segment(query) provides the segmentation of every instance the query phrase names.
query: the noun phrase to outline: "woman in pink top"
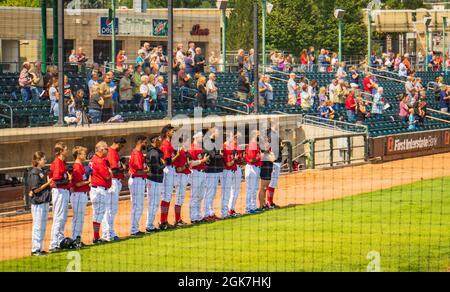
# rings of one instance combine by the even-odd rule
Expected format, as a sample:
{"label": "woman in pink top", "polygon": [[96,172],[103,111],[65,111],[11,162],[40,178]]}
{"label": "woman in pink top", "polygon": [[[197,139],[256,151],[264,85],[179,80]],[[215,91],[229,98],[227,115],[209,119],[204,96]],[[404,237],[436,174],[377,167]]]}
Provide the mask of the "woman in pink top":
{"label": "woman in pink top", "polygon": [[400,65],[402,61],[400,54],[397,54],[394,64],[394,70],[397,71],[399,70]]}
{"label": "woman in pink top", "polygon": [[399,115],[403,123],[408,121],[409,109],[408,105],[407,104],[409,97],[408,95],[405,95],[401,101],[400,104],[400,110]]}

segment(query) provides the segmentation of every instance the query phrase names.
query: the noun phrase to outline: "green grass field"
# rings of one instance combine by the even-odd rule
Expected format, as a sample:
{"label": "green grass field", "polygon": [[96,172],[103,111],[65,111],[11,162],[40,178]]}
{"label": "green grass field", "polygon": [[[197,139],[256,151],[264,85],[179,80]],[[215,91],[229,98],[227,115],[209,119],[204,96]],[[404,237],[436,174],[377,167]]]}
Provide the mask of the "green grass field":
{"label": "green grass field", "polygon": [[[442,178],[327,202],[278,210],[232,220],[162,233],[112,244],[87,248],[80,251],[82,271],[354,271],[366,271],[371,259],[367,258],[370,251],[379,252],[380,271],[446,271],[450,265],[450,178]],[[0,271],[66,271],[71,262],[67,253],[59,253],[43,258],[26,258],[18,260],[0,262]]]}

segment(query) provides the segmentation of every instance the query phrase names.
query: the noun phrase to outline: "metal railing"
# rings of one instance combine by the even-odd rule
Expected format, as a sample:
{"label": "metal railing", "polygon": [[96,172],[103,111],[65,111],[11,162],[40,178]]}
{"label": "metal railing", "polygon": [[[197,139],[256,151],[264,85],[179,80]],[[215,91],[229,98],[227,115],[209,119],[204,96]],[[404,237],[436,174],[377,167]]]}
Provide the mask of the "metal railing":
{"label": "metal railing", "polygon": [[338,130],[351,132],[368,134],[368,126],[364,125],[359,125],[341,121],[328,119],[326,118],[313,116],[311,115],[306,115],[302,117],[301,123],[304,124],[308,124],[317,126],[321,126]]}
{"label": "metal railing", "polygon": [[[249,108],[248,106],[247,109],[248,112],[246,112],[239,110],[235,109],[225,106],[218,104],[215,106],[226,110],[231,111],[242,114],[247,115],[249,115]],[[184,99],[192,100],[193,101],[197,101],[197,99],[189,96],[182,95],[180,96]]]}
{"label": "metal railing", "polygon": [[10,119],[10,126],[12,129],[14,125],[13,116],[13,108],[9,105],[1,103],[0,102],[0,107],[3,107],[1,106],[8,108],[10,112],[10,116],[3,114],[0,113],[0,117],[4,117],[5,118]]}

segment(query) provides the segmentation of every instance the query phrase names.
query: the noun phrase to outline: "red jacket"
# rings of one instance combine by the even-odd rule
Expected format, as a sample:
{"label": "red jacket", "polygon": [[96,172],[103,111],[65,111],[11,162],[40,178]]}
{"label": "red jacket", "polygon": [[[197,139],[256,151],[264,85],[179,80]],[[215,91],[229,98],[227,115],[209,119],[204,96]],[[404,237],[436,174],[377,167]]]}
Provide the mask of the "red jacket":
{"label": "red jacket", "polygon": [[112,184],[112,177],[109,169],[107,165],[106,158],[101,158],[97,155],[93,155],[95,156],[91,159],[91,166],[92,170],[91,183],[93,187],[103,187],[107,189],[111,188]]}
{"label": "red jacket", "polygon": [[[193,160],[195,161],[203,159],[203,149],[199,146],[193,143],[188,151],[188,152],[192,159]],[[206,165],[207,164],[203,163],[199,165],[191,168],[194,170],[202,171],[206,170]]]}
{"label": "red jacket", "polygon": [[148,176],[146,175],[136,175],[137,171],[141,171],[145,169],[145,160],[144,156],[141,151],[134,149],[131,154],[129,166],[129,171],[130,175],[134,178],[138,177],[142,178],[146,178]]}
{"label": "red jacket", "polygon": [[52,183],[51,184],[51,188],[63,189],[68,190],[72,187],[69,181],[67,184],[59,185],[55,182],[59,181],[68,180],[68,176],[67,172],[66,163],[57,157],[53,162],[50,167],[50,170],[49,177],[53,179]]}
{"label": "red jacket", "polygon": [[[246,162],[247,164],[256,166],[260,167],[262,166],[261,155],[261,151],[259,145],[256,143],[251,143],[247,146],[246,151]],[[252,160],[256,158],[256,162],[253,163]]]}
{"label": "red jacket", "polygon": [[189,167],[187,167],[184,169],[185,170],[180,172],[177,168],[181,168],[187,165],[188,161],[186,153],[183,149],[182,151],[181,149],[179,157],[175,160],[173,161],[173,165],[176,169],[177,174],[178,173],[185,174],[191,174],[191,171]]}
{"label": "red jacket", "polygon": [[224,144],[223,147],[223,158],[225,171],[226,170],[236,171],[238,167],[238,165],[236,161],[231,167],[226,165],[233,159],[233,153],[236,152],[237,152],[238,156],[238,159],[242,158],[242,152],[239,147],[236,143],[232,143],[234,144],[227,146],[227,144]]}
{"label": "red jacket", "polygon": [[120,157],[118,151],[114,149],[110,148],[108,150],[108,154],[107,159],[110,165],[110,168],[113,170],[118,170],[123,172],[113,174],[113,178],[122,180],[125,179],[125,174],[124,174],[122,166],[120,162]]}

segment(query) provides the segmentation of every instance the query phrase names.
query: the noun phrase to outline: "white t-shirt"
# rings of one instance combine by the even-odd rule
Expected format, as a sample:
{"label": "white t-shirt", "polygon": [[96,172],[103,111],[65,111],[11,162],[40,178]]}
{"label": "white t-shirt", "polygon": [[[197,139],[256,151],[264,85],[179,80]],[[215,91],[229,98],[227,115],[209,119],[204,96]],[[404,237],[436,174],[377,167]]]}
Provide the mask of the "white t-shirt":
{"label": "white t-shirt", "polygon": [[295,80],[291,79],[290,79],[288,83],[288,91],[290,96],[294,96],[297,97],[297,90],[294,89],[296,85],[296,84]]}
{"label": "white t-shirt", "polygon": [[147,85],[143,84],[140,87],[140,92],[142,95],[147,94],[145,98],[145,99],[149,99],[150,98],[149,87]]}
{"label": "white t-shirt", "polygon": [[185,55],[184,54],[182,51],[178,51],[176,55],[177,62],[183,64],[184,64]]}
{"label": "white t-shirt", "polygon": [[59,100],[57,98],[57,92],[58,92],[56,88],[54,87],[50,87],[49,92],[49,97],[51,101],[55,101]]}
{"label": "white t-shirt", "polygon": [[217,88],[214,81],[210,80],[209,79],[206,85],[207,93],[208,91],[207,99],[217,99],[218,97],[218,91],[212,92],[210,91],[214,90],[218,89]]}

